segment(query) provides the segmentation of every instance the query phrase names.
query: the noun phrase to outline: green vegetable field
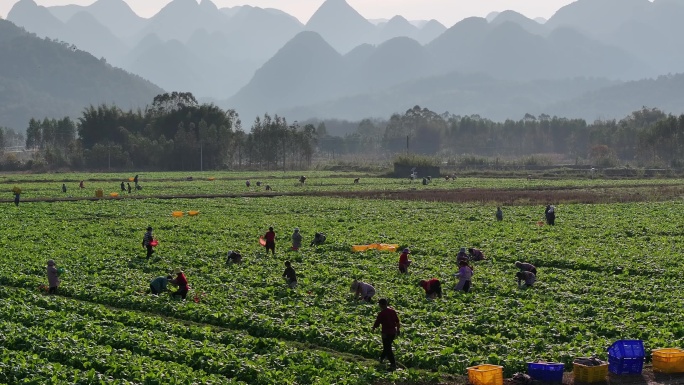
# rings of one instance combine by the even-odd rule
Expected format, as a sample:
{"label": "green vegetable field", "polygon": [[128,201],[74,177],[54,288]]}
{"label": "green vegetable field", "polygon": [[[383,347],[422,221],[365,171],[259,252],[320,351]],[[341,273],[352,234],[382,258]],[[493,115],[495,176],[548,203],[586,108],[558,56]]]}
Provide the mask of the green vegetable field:
{"label": "green vegetable field", "polygon": [[[454,182],[436,181],[427,187],[401,180],[364,176],[356,187],[352,175],[310,174],[306,186],[297,186],[295,174],[215,174],[184,180],[184,174],[148,174],[140,181],[145,195],[240,193],[246,191],[244,180],[256,176],[281,191],[315,190],[427,190],[478,187],[498,189],[577,188],[594,191],[625,188],[647,197],[631,203],[583,204],[556,202],[556,226],[538,226],[545,204],[527,201],[504,206],[504,222],[495,221],[496,202],[455,203],[397,199],[363,199],[309,196],[240,196],[228,198],[126,199],[112,199],[54,202],[23,202],[15,208],[10,190],[19,185],[23,199],[60,197],[62,180],[69,180],[67,195],[89,197],[100,187],[109,195],[127,175],[20,175],[0,180],[7,202],[0,204],[2,262],[0,266],[0,383],[290,384],[370,384],[378,382],[427,381],[465,373],[468,366],[481,363],[502,364],[507,375],[526,370],[526,363],[539,359],[565,363],[569,369],[574,357],[596,354],[605,359],[607,346],[619,339],[643,339],[647,349],[684,346],[683,276],[684,235],[682,198],[657,193],[667,186],[682,187],[683,180],[576,180],[458,179]],[[402,334],[394,344],[400,370],[390,373],[378,361],[381,348],[379,333],[370,332],[379,306],[354,302],[349,287],[354,278],[374,284],[378,298],[388,298],[402,320]],[[186,302],[148,294],[149,281],[177,267],[183,268],[192,289]],[[475,262],[472,293],[454,293],[457,251],[461,247],[481,248],[489,259]],[[378,252],[350,253],[352,244],[395,243],[412,249],[409,275],[398,274],[398,253]],[[539,271],[537,284],[531,289],[517,288],[515,261],[535,263]],[[46,263],[51,258],[64,270],[58,295],[48,296],[37,289],[47,283]],[[443,281],[444,297],[429,302],[416,282],[434,277]],[[160,245],[148,261],[141,243],[146,226],[152,226]],[[277,233],[276,257],[266,255],[258,240],[272,225]],[[291,260],[300,280],[298,288],[290,291],[282,277],[284,260]],[[301,228],[304,247],[298,252],[288,251],[293,227]],[[244,256],[242,265],[226,265],[226,252],[239,249]],[[327,243],[317,248],[307,246],[317,230],[327,233]],[[200,211],[198,216],[172,217],[172,211]],[[86,189],[78,189],[78,180],[86,180]]]}

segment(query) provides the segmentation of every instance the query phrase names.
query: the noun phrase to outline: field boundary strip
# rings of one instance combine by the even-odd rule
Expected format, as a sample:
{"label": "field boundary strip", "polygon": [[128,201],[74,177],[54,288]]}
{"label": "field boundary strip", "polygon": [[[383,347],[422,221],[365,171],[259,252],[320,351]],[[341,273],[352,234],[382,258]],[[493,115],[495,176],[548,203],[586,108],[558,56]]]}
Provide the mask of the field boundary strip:
{"label": "field boundary strip", "polygon": [[[553,203],[617,203],[670,200],[684,196],[684,186],[660,185],[638,185],[637,187],[617,186],[538,188],[525,189],[521,188],[468,188],[444,190],[440,189],[382,190],[350,191],[311,191],[289,192],[263,192],[212,194],[173,194],[169,195],[159,194],[110,197],[42,197],[22,199],[22,202],[64,202],[141,199],[206,199],[229,198],[264,198],[287,197],[329,197],[359,199],[399,200],[416,201],[433,201],[459,203],[476,202],[493,202],[510,205],[532,205]],[[0,203],[13,203],[14,199],[0,199]]]}

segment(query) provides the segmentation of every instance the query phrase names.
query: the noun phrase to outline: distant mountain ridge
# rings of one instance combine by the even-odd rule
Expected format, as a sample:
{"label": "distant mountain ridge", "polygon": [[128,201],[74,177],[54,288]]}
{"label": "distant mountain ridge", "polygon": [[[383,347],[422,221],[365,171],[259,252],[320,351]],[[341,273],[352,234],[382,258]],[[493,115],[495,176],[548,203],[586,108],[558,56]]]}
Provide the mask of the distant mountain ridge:
{"label": "distant mountain ridge", "polygon": [[[39,7],[31,0],[20,0],[10,12],[10,20],[15,19],[32,31],[72,43],[132,72],[140,74],[167,89],[192,91],[199,97],[209,97],[229,108],[235,108],[248,120],[266,111],[312,111],[311,106],[326,106],[323,113],[330,113],[343,99],[348,106],[357,105],[353,99],[392,92],[390,100],[401,100],[402,105],[411,104],[415,96],[401,91],[400,84],[433,84],[431,79],[441,79],[456,88],[462,83],[449,81],[448,76],[469,76],[487,83],[485,89],[496,90],[490,83],[497,81],[504,85],[546,84],[554,88],[573,78],[604,79],[609,83],[655,77],[661,74],[684,72],[684,51],[677,49],[679,36],[684,34],[684,0],[579,0],[561,9],[548,20],[528,18],[514,11],[493,12],[485,18],[470,17],[448,28],[434,20],[417,22],[398,16],[381,20],[367,20],[344,0],[325,0],[305,25],[283,11],[247,6],[220,9],[210,0],[171,0],[159,13],[148,19],[137,19],[123,0],[98,0],[90,6]],[[105,20],[108,13],[130,21],[131,27],[125,30],[114,20]],[[562,87],[550,91],[557,92],[549,101],[582,96],[564,93]],[[457,88],[443,94],[460,94]],[[531,103],[529,111],[538,105]]]}
{"label": "distant mountain ridge", "polygon": [[30,118],[78,116],[85,107],[102,103],[115,104],[123,108],[140,108],[150,103],[154,96],[164,91],[160,88],[138,76],[113,67],[83,51],[30,34],[8,21],[0,20],[0,91],[0,126],[7,126],[21,131],[26,127]]}

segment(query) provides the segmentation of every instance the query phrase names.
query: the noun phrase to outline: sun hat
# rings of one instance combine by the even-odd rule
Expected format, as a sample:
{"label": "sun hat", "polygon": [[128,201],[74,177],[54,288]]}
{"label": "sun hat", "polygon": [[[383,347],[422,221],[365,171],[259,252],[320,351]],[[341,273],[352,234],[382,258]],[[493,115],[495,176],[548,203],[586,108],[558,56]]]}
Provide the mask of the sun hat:
{"label": "sun hat", "polygon": [[175,268],[173,272],[174,274],[178,274],[183,273],[182,269],[180,268]]}
{"label": "sun hat", "polygon": [[299,228],[297,227],[295,227],[294,230],[295,232],[299,232]]}
{"label": "sun hat", "polygon": [[410,252],[409,248],[405,248],[403,251],[403,253],[410,253]]}
{"label": "sun hat", "polygon": [[55,264],[54,260],[50,259],[52,260],[48,260],[47,263],[48,266],[54,266]]}

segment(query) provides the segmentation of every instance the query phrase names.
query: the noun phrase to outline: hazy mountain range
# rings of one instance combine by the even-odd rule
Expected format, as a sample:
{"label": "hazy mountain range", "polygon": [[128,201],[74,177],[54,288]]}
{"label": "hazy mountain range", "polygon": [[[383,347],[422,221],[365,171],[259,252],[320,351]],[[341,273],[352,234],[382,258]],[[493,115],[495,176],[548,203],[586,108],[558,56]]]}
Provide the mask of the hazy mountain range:
{"label": "hazy mountain range", "polygon": [[[305,25],[283,11],[246,6],[220,9],[209,0],[174,0],[148,20],[137,16],[123,0],[99,0],[89,6],[39,6],[32,0],[20,0],[10,12],[7,19],[38,35],[62,40],[167,89],[186,91],[238,111],[246,122],[263,113],[285,113],[290,120],[313,117],[358,118],[387,115],[418,104],[437,110],[461,114],[478,113],[494,119],[518,118],[527,113],[565,113],[584,118],[620,117],[643,105],[659,107],[655,91],[636,97],[613,91],[622,87],[667,87],[667,100],[683,100],[684,89],[666,86],[680,77],[672,76],[650,81],[637,82],[660,75],[684,72],[684,52],[678,48],[678,38],[684,31],[684,0],[579,0],[561,9],[547,21],[530,19],[513,11],[493,13],[486,18],[468,18],[448,28],[433,20],[411,21],[398,15],[388,20],[367,20],[343,0],[326,0]],[[602,94],[615,99],[600,111],[587,107]],[[669,103],[671,112],[684,112],[684,104]]]}

